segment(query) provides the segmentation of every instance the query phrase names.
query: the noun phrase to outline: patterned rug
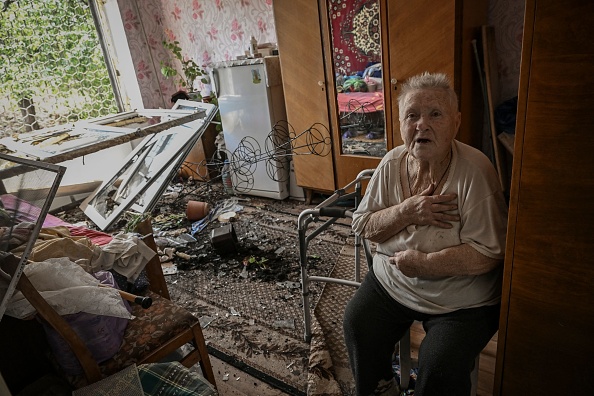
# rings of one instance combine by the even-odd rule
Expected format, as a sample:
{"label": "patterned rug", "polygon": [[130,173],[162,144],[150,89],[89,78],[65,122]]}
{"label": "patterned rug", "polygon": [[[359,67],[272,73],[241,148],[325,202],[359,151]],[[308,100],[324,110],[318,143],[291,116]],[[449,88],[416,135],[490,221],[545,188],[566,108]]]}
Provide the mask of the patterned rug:
{"label": "patterned rug", "polygon": [[[309,395],[330,395],[328,396],[356,395],[355,385],[351,371],[344,339],[342,327],[345,307],[354,294],[356,289],[352,287],[330,283],[326,283],[316,306],[314,313],[310,359],[309,390]],[[335,265],[329,276],[335,278],[355,280],[355,256],[354,241],[350,238],[342,248]],[[417,359],[419,343],[423,336],[423,331],[419,324],[415,323],[411,329],[411,354],[413,358]],[[413,395],[418,369],[414,368],[410,371],[409,390],[405,391],[405,395]],[[363,252],[361,252],[360,263],[360,280],[364,278],[368,272],[367,265]],[[400,375],[399,356],[395,354],[392,366],[396,380],[400,382]]]}
{"label": "patterned rug", "polygon": [[[356,395],[342,330],[342,325],[344,310],[348,302],[354,294],[356,289],[352,287],[330,283],[326,283],[314,312],[315,317],[312,343],[312,357],[324,356],[315,360],[324,362],[325,367],[310,371],[310,382],[312,390],[316,390],[315,394],[340,395]],[[355,276],[354,266],[355,256],[353,241],[349,240],[342,248],[335,265],[329,277],[354,280]],[[367,274],[367,266],[363,254],[361,254],[361,280]]]}
{"label": "patterned rug", "polygon": [[348,2],[337,0],[332,0],[329,7],[330,19],[332,23],[333,45],[334,49],[333,58],[335,69],[340,71],[345,75],[352,75],[365,69],[370,62],[376,63],[381,57],[381,41],[379,13],[379,2],[375,0],[356,0]]}
{"label": "patterned rug", "polygon": [[[308,374],[310,363],[310,345],[304,341],[303,313],[299,278],[294,276],[299,270],[298,241],[295,216],[283,214],[274,214],[275,225],[265,224],[246,210],[234,225],[239,241],[246,241],[256,228],[259,241],[269,241],[273,244],[281,238],[295,241],[295,248],[283,253],[284,259],[283,264],[290,268],[289,281],[279,282],[241,276],[241,267],[232,260],[226,261],[224,266],[219,265],[217,272],[202,270],[198,268],[167,276],[167,281],[172,300],[182,305],[200,319],[209,351],[214,356],[259,379],[291,395],[309,395]],[[320,260],[312,260],[312,274],[327,276],[335,263],[351,228],[338,225],[339,231],[330,230],[317,237],[316,243],[312,243],[307,254]],[[323,284],[313,285],[312,303],[317,301],[323,289]],[[217,381],[226,381],[225,373],[214,373]]]}

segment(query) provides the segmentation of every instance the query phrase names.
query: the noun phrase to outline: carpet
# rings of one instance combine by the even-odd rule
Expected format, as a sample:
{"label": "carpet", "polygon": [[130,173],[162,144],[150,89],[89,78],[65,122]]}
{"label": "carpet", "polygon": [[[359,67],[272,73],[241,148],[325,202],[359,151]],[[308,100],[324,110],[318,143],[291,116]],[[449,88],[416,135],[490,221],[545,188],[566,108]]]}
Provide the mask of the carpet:
{"label": "carpet", "polygon": [[[357,290],[353,287],[330,283],[326,283],[314,310],[312,325],[312,334],[309,381],[310,395],[326,395],[331,396],[356,395],[355,385],[351,371],[342,328],[345,307]],[[329,277],[351,280],[355,280],[355,258],[354,239],[349,239],[342,248]],[[417,358],[419,346],[424,333],[420,324],[416,322],[411,328],[411,353],[413,360]],[[410,371],[409,388],[406,395],[413,395],[418,369],[414,368]],[[368,271],[366,260],[363,252],[360,252],[360,280],[364,279]],[[399,357],[396,353],[392,366],[396,381],[400,379]]]}
{"label": "carpet", "polygon": [[[304,341],[303,313],[299,275],[299,254],[296,215],[284,213],[264,212],[246,207],[233,224],[240,244],[258,242],[261,250],[270,250],[282,240],[284,246],[275,248],[282,260],[274,265],[286,266],[287,280],[273,281],[245,273],[241,259],[221,257],[219,263],[204,263],[204,268],[198,267],[166,276],[168,287],[173,300],[200,318],[209,353],[218,358],[288,394],[295,395],[309,394],[308,373],[310,369],[310,345]],[[311,244],[308,254],[311,258],[311,273],[326,276],[330,273],[350,232],[350,226],[337,225],[316,238],[316,242]],[[312,305],[316,302],[322,292],[323,284],[312,285]],[[225,373],[215,373],[217,381],[226,381]]]}
{"label": "carpet", "polygon": [[[310,388],[317,390],[314,394],[341,395],[356,395],[355,388],[344,340],[342,328],[343,316],[346,305],[355,293],[354,287],[330,283],[326,283],[314,311],[314,318],[312,337],[312,358],[316,354],[320,356],[319,360],[325,365],[325,370],[322,375],[317,373],[323,370],[310,370]],[[354,266],[355,260],[354,243],[350,238],[343,247],[329,276],[335,278],[354,280],[355,276]],[[367,272],[367,267],[364,255],[361,252],[361,280]]]}

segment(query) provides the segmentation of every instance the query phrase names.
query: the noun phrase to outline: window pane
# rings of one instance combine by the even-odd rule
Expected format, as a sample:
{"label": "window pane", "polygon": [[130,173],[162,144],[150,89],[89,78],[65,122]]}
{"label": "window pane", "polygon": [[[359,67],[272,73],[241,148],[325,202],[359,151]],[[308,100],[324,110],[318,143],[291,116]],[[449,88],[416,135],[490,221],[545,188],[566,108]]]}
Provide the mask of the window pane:
{"label": "window pane", "polygon": [[0,136],[4,136],[73,122],[79,120],[117,113],[118,108],[89,5],[77,0],[22,0],[14,2],[5,2],[5,10],[0,9]]}

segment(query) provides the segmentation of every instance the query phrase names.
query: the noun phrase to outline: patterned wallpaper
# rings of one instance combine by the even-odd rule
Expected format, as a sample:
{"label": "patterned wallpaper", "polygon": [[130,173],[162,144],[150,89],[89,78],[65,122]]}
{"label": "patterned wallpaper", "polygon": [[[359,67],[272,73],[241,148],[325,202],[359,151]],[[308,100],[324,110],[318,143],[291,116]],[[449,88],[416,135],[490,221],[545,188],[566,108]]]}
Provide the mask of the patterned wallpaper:
{"label": "patterned wallpaper", "polygon": [[197,64],[205,66],[211,63],[233,59],[248,49],[250,37],[253,35],[259,43],[275,43],[276,37],[272,6],[272,0],[118,0],[118,2],[142,95],[145,108],[171,108],[170,97],[181,87],[176,87],[173,79],[165,79],[160,70],[162,60],[170,60],[171,56],[168,50],[161,45],[163,41],[179,41],[183,56],[194,59]]}
{"label": "patterned wallpaper", "polygon": [[[162,45],[163,40],[179,41],[184,56],[192,58],[201,65],[233,59],[247,50],[251,34],[261,43],[276,43],[276,37],[273,14],[273,0],[118,0],[145,108],[171,108],[170,96],[178,90],[173,80],[164,78],[160,70],[161,60],[170,60],[170,54]],[[519,75],[524,7],[524,0],[490,0],[489,11],[489,23],[495,27],[497,51],[502,98],[507,99],[517,95]]]}

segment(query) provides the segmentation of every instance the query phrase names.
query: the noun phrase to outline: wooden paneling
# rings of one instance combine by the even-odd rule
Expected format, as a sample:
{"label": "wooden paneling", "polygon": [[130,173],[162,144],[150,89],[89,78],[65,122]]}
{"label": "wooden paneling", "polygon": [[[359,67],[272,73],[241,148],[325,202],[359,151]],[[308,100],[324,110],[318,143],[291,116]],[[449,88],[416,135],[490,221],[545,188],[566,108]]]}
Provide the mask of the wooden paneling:
{"label": "wooden paneling", "polygon": [[405,80],[424,71],[433,72],[444,72],[454,79],[455,45],[455,27],[456,20],[455,1],[445,1],[421,0],[416,2],[402,1],[388,1],[389,59],[390,68],[389,73],[390,78],[386,82],[386,87],[390,87],[390,100],[392,112],[392,127],[394,146],[402,144],[399,127],[398,106],[398,89]]}
{"label": "wooden paneling", "polygon": [[501,319],[495,381],[495,393],[502,395],[530,394],[539,395],[569,394],[574,395],[594,395],[593,363],[594,345],[592,338],[594,331],[594,257],[592,253],[594,229],[594,139],[590,134],[594,121],[594,30],[594,2],[583,0],[560,2],[553,0],[527,0],[512,181]]}
{"label": "wooden paneling", "polygon": [[[335,187],[331,141],[330,133],[324,128],[329,128],[328,108],[326,90],[326,80],[324,70],[324,59],[317,1],[307,0],[274,1],[274,14],[283,80],[287,117],[297,136],[293,159],[297,184],[303,187],[323,191],[334,191]],[[318,144],[319,153],[326,153],[324,156],[308,154],[309,137],[315,137],[314,141],[322,140],[328,146],[324,149]],[[318,133],[311,135],[303,133],[316,123],[323,125],[317,128]],[[333,78],[329,83],[334,84]]]}
{"label": "wooden paneling", "polygon": [[472,40],[479,38],[480,26],[486,24],[487,10],[487,0],[470,1],[454,0],[445,1],[419,0],[414,2],[404,1],[388,1],[389,38],[389,78],[385,83],[396,80],[397,84],[390,83],[390,97],[392,113],[392,130],[394,145],[402,144],[399,127],[397,95],[399,86],[408,78],[425,71],[446,73],[450,78],[459,97],[462,120],[457,139],[478,148],[481,144],[482,110],[481,93],[472,50]]}
{"label": "wooden paneling", "polygon": [[456,139],[482,150],[482,139],[483,117],[489,116],[483,112],[481,84],[471,40],[479,38],[482,25],[489,23],[487,19],[489,0],[466,0],[457,4],[457,32],[456,37],[457,41],[455,71],[455,88],[459,96],[460,110],[462,117],[460,128]]}

